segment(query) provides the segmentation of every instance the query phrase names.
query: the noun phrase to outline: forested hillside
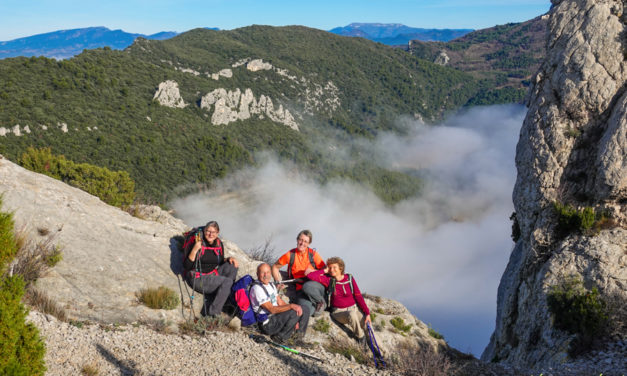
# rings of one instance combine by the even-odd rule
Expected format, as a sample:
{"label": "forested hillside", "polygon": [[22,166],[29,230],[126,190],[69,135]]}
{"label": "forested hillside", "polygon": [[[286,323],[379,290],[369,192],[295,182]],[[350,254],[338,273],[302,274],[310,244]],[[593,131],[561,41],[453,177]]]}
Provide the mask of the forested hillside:
{"label": "forested hillside", "polygon": [[502,103],[522,102],[528,88],[531,77],[536,73],[546,53],[545,49],[548,20],[547,16],[541,16],[522,23],[511,23],[475,31],[457,39],[447,42],[423,42],[416,40],[410,42],[410,52],[416,56],[431,61],[437,61],[448,66],[470,74],[481,82],[481,89],[477,95],[469,101],[468,105],[478,105]]}
{"label": "forested hillside", "polygon": [[[174,195],[208,186],[228,172],[255,162],[256,151],[270,150],[322,181],[338,176],[345,176],[371,185],[388,203],[416,193],[420,184],[415,172],[388,171],[373,164],[363,150],[344,150],[355,137],[372,137],[382,131],[404,132],[396,120],[399,115],[410,115],[431,122],[466,104],[480,89],[479,82],[468,74],[419,59],[402,51],[361,39],[340,37],[323,31],[301,27],[270,27],[253,26],[231,31],[194,30],[165,41],[139,39],[125,51],[115,51],[108,48],[89,50],[69,60],[57,61],[45,58],[11,58],[0,61],[0,152],[16,161],[28,146],[52,148],[52,152],[77,163],[85,162],[115,170],[126,170],[135,181],[139,199],[163,203]],[[255,116],[234,118],[225,123],[216,123],[217,110],[230,106],[235,112],[242,109],[245,89],[262,108]],[[183,105],[178,109],[154,99],[161,82],[175,82]],[[272,115],[271,108],[293,120],[297,127],[291,129]]]}

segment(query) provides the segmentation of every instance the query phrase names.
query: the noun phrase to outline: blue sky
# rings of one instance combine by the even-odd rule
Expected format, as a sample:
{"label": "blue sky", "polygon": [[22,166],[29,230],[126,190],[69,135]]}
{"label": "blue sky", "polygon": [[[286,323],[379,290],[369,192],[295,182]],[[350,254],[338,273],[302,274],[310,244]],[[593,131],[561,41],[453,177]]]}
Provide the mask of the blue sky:
{"label": "blue sky", "polygon": [[155,0],[126,0],[90,1],[64,0],[1,0],[0,5],[0,42],[56,30],[80,28],[92,26],[105,26],[111,29],[121,29],[128,32],[150,34],[162,31],[173,31],[182,32],[198,27],[217,27],[221,29],[230,29],[255,24],[280,26],[287,25],[303,25],[326,30],[354,22],[399,23],[414,27],[431,28],[465,28],[478,29],[511,22],[525,21],[547,12],[550,6],[550,0],[370,0],[320,0],[316,1],[280,0],[181,0],[177,1]]}

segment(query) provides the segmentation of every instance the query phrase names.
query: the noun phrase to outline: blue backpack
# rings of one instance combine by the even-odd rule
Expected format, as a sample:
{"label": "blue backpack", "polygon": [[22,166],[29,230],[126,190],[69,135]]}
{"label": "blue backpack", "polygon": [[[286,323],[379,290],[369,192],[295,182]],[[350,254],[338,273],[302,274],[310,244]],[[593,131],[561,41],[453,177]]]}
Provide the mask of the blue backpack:
{"label": "blue backpack", "polygon": [[267,319],[267,315],[261,312],[259,313],[254,312],[250,300],[250,290],[253,284],[257,284],[262,287],[267,296],[270,296],[264,285],[254,280],[251,276],[247,274],[234,283],[231,289],[230,299],[236,308],[237,314],[241,321],[241,326],[249,326],[258,322],[263,322]]}

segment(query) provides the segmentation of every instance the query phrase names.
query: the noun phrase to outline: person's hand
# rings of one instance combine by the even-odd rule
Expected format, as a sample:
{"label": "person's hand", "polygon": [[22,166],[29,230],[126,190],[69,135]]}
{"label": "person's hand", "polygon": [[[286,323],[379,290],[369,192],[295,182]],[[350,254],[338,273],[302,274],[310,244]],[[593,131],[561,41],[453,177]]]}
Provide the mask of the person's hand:
{"label": "person's hand", "polygon": [[302,307],[300,305],[294,304],[290,304],[292,310],[294,310],[297,314],[297,316],[301,316],[302,314]]}
{"label": "person's hand", "polygon": [[308,267],[304,272],[305,276],[306,276],[310,273],[316,270],[310,267]]}
{"label": "person's hand", "polygon": [[365,318],[365,324],[366,324],[370,323],[371,325],[371,318],[369,313]]}
{"label": "person's hand", "polygon": [[329,269],[327,265],[323,270],[325,274],[328,274]]}
{"label": "person's hand", "polygon": [[228,260],[228,262],[234,266],[234,267],[238,268],[238,263],[236,259],[232,257],[229,257]]}
{"label": "person's hand", "polygon": [[280,291],[286,288],[287,286],[284,284],[279,282],[276,286],[278,291]]}

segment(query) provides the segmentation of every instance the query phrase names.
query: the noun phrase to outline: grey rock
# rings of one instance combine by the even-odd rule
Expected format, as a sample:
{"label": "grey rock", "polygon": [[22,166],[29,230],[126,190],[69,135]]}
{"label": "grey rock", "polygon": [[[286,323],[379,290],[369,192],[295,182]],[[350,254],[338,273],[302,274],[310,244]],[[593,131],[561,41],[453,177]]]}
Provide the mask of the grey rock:
{"label": "grey rock", "polygon": [[161,105],[174,108],[183,108],[187,106],[180,94],[178,83],[172,80],[167,80],[159,84],[158,88],[154,95],[153,100],[157,100]]}
{"label": "grey rock", "polygon": [[[535,77],[529,96],[529,110],[522,127],[516,153],[517,179],[513,195],[514,204],[521,230],[521,237],[513,251],[498,290],[496,328],[481,360],[497,360],[520,367],[550,367],[574,361],[568,357],[567,350],[574,336],[553,329],[546,302],[546,295],[550,288],[568,275],[580,275],[588,288],[597,287],[603,296],[615,295],[624,301],[627,297],[626,253],[627,249],[627,209],[625,204],[627,197],[627,97],[624,89],[627,72],[625,58],[623,2],[602,0],[555,0],[550,12],[546,59]],[[552,204],[557,201],[571,204],[578,208],[588,206],[610,214],[616,225],[614,229],[603,230],[597,235],[572,234],[562,240],[556,236],[557,218]],[[626,367],[622,355],[613,352],[612,357],[615,367]]]}

